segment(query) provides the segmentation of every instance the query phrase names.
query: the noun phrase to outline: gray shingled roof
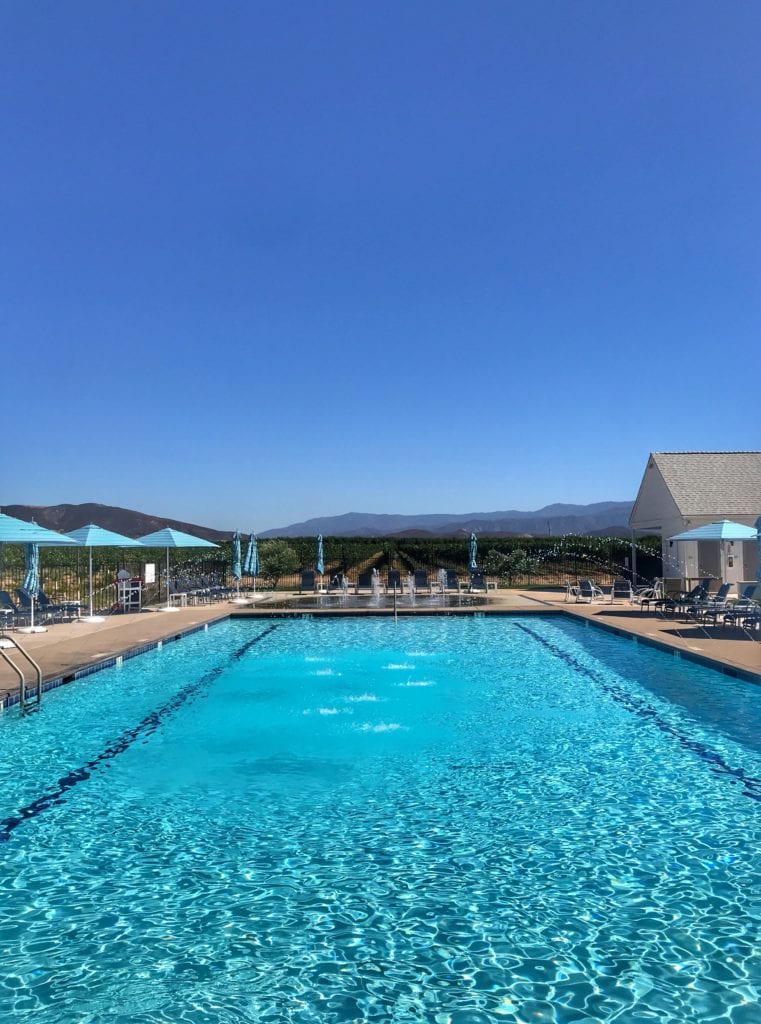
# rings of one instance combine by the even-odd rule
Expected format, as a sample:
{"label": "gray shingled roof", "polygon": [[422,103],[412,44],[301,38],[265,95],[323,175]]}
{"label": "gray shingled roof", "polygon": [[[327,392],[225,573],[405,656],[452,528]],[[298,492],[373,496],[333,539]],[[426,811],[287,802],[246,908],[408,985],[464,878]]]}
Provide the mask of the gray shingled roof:
{"label": "gray shingled roof", "polygon": [[683,516],[713,516],[730,519],[736,516],[761,516],[761,451],[749,452],[654,452],[651,456],[661,473],[680,511]]}

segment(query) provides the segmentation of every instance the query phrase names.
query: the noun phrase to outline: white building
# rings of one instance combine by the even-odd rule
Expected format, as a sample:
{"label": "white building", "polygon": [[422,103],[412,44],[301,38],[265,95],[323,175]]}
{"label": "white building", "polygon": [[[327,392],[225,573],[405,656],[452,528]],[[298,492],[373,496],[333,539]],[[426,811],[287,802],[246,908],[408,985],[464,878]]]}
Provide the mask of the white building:
{"label": "white building", "polygon": [[[650,454],[629,522],[633,537],[656,533],[662,536],[663,572],[666,579],[679,579],[685,584],[705,576],[720,577],[722,551],[718,542],[670,542],[669,538],[689,529],[725,519],[753,526],[761,513],[761,451],[748,452],[655,452]],[[758,547],[756,542],[725,542],[726,582],[752,581],[756,578]],[[637,551],[633,546],[633,561]]]}

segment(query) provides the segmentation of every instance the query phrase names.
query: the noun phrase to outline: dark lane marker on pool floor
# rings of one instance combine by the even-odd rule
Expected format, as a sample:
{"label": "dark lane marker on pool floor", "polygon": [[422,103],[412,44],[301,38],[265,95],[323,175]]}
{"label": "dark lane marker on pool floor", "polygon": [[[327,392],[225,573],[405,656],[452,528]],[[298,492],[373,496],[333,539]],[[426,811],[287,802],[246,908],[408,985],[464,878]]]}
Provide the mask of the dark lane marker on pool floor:
{"label": "dark lane marker on pool floor", "polygon": [[184,703],[219,677],[229,664],[241,659],[251,648],[275,630],[278,626],[272,625],[236,650],[223,664],[207,672],[196,681],[185,686],[160,708],[151,712],[133,727],[125,731],[105,749],[83,766],[72,770],[66,775],[59,779],[56,788],[23,807],[15,814],[0,821],[0,842],[7,842],[18,826],[52,807],[60,804],[65,793],[81,782],[86,781],[94,771],[106,766],[115,757],[127,750],[138,738],[149,736],[155,732],[165,718],[172,714]]}
{"label": "dark lane marker on pool floor", "polygon": [[547,649],[570,665],[575,671],[587,676],[605,691],[613,700],[638,717],[649,721],[661,731],[673,737],[683,748],[700,757],[715,774],[728,776],[734,781],[740,782],[743,786],[742,793],[746,796],[761,802],[761,779],[748,775],[743,769],[731,767],[719,753],[679,732],[677,728],[659,715],[655,708],[639,700],[619,687],[610,685],[601,674],[584,665],[571,654],[526,626],[516,622],[517,627],[537,641]]}

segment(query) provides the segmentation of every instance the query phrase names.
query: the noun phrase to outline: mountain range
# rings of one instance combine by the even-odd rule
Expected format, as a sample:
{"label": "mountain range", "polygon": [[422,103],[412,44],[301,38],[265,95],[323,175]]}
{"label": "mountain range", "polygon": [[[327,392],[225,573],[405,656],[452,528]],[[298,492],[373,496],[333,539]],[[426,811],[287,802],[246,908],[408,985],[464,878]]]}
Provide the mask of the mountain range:
{"label": "mountain range", "polygon": [[[470,534],[556,536],[570,533],[604,536],[628,536],[627,524],[633,503],[629,502],[603,502],[586,505],[553,504],[534,511],[516,510],[459,514],[426,514],[410,515],[355,513],[314,518],[287,526],[261,532],[259,537],[336,536],[350,537],[411,536],[461,536]],[[67,532],[92,522],[126,536],[139,537],[167,526],[213,541],[230,540],[231,532],[102,504],[86,503],[48,506],[4,505],[1,510],[7,514],[28,521],[33,519],[46,528]]]}

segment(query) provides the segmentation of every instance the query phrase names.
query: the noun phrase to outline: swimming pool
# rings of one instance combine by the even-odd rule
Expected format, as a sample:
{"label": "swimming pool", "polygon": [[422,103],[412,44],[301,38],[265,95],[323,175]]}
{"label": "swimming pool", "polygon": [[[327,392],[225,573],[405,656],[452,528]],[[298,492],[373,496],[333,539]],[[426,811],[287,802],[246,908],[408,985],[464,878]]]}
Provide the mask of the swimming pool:
{"label": "swimming pool", "polygon": [[488,1021],[604,1022],[758,1020],[761,802],[761,692],[759,688],[563,618],[485,618],[296,620],[226,623],[54,692],[39,715],[0,720],[0,1021],[95,1022],[385,1021],[472,1024]]}

